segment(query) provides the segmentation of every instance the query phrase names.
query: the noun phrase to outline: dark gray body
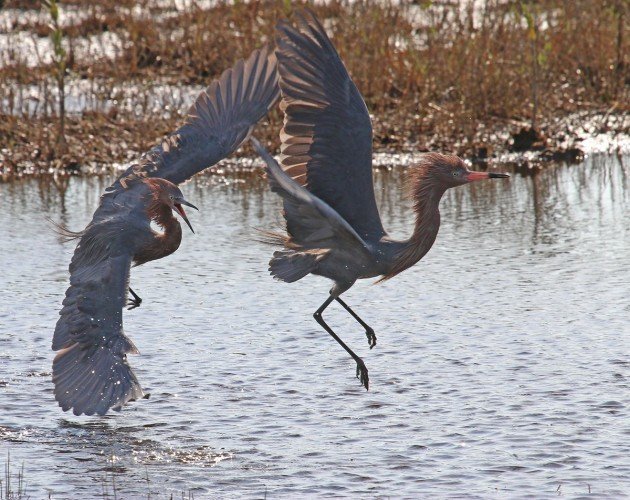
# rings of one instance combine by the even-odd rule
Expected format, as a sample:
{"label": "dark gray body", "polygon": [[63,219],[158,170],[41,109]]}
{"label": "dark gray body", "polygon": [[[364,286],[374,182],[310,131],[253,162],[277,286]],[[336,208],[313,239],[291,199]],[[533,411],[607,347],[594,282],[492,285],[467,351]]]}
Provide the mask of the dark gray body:
{"label": "dark gray body", "polygon": [[346,268],[350,270],[345,276],[345,281],[354,278],[353,280],[360,279],[374,278],[386,274],[395,261],[396,257],[405,246],[405,241],[393,240],[387,234],[377,241],[365,241],[368,250],[370,255],[369,259],[353,260],[342,251],[334,250],[330,252],[329,258],[323,260],[312,274],[320,275],[332,279],[335,272],[339,272],[340,268]]}

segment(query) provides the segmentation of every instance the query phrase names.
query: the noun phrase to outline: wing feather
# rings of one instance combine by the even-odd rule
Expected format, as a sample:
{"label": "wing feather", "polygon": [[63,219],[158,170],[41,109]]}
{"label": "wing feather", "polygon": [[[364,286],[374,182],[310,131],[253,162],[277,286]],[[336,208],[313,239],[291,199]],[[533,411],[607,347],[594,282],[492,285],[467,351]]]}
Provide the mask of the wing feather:
{"label": "wing feather", "polygon": [[372,170],[372,128],[368,112],[364,102],[324,29],[312,13],[308,11],[298,17],[299,30],[281,22],[277,30],[277,54],[282,95],[281,108],[286,115],[281,133],[281,162],[287,174],[332,208],[365,240],[380,239],[385,233],[379,215],[374,194]]}
{"label": "wing feather", "polygon": [[134,179],[144,177],[161,177],[178,184],[220,161],[237,149],[247,137],[257,122],[266,115],[278,98],[279,91],[275,57],[266,47],[253,52],[246,61],[240,60],[202,91],[188,111],[188,115],[185,124],[145,154],[138,164],[133,165],[119,177],[111,188],[117,189]]}
{"label": "wing feather", "polygon": [[266,163],[266,169],[271,189],[282,197],[284,202],[284,215],[287,222],[287,230],[290,236],[290,246],[305,250],[330,250],[343,246],[344,250],[355,253],[358,258],[372,259],[370,250],[366,243],[359,235],[334,209],[307,190],[284,172],[280,166],[259,142],[253,136],[251,140],[256,150]]}
{"label": "wing feather", "polygon": [[95,217],[82,234],[70,264],[70,286],[67,291],[53,337],[52,349],[59,352],[53,362],[53,378],[55,397],[64,410],[72,409],[75,414],[104,414],[112,407],[119,408],[128,401],[142,397],[143,392],[126,359],[128,353],[137,353],[136,345],[124,334],[122,312],[127,300],[129,273],[136,245],[141,245],[151,236],[148,221],[137,222],[131,197],[125,202],[129,192],[134,193],[136,201],[143,185],[125,190],[118,197],[113,193],[105,197],[107,202],[99,217]]}

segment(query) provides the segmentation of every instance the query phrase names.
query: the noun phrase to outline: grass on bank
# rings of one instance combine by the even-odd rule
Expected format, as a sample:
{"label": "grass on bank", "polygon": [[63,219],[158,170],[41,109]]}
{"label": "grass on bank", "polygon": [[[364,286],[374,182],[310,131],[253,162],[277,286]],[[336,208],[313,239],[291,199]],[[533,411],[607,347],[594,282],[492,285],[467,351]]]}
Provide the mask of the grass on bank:
{"label": "grass on bank", "polygon": [[[567,0],[403,1],[333,0],[311,6],[330,30],[333,40],[374,116],[376,147],[393,149],[411,145],[421,149],[443,149],[470,155],[505,148],[505,131],[515,134],[524,128],[532,128],[530,147],[553,147],[556,118],[580,111],[621,114],[630,112],[630,67],[628,61],[628,2],[624,0]],[[130,83],[139,83],[150,93],[152,84],[205,84],[264,42],[272,42],[275,23],[308,2],[273,1],[221,2],[212,7],[191,0],[186,10],[177,10],[175,0],[107,0],[97,3],[86,0],[69,0],[58,4],[62,12],[81,13],[74,22],[62,24],[66,79],[85,82],[85,102],[90,103],[83,112],[66,117],[67,150],[60,150],[58,134],[52,124],[59,119],[58,86],[59,60],[39,53],[39,63],[33,64],[31,55],[15,50],[6,50],[0,65],[0,95],[5,96],[0,119],[0,168],[6,172],[52,164],[71,168],[88,163],[124,161],[151,146],[158,137],[181,123],[181,104],[174,101],[163,116],[153,116],[145,95],[125,95],[121,88]],[[10,32],[35,38],[50,37],[49,21],[41,16],[31,22],[16,21]],[[258,135],[276,141],[281,119],[275,111],[268,126],[259,128]],[[31,0],[5,0],[4,9],[39,9],[39,2]],[[26,107],[23,92],[28,85],[37,90],[37,113],[33,117],[33,102]],[[108,53],[108,58],[82,56],[78,47],[89,39],[95,54]],[[105,109],[99,103],[110,100],[129,104]]]}

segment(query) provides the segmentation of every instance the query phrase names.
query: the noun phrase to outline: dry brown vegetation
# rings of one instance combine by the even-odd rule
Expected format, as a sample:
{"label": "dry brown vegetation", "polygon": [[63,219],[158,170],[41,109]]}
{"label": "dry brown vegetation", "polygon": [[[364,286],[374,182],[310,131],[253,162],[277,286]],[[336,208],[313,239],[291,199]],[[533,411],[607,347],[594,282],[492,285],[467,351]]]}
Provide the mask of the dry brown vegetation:
{"label": "dry brown vegetation", "polygon": [[[326,24],[339,51],[374,116],[376,148],[407,148],[455,150],[463,154],[481,155],[508,147],[507,138],[525,128],[534,127],[535,133],[525,134],[523,147],[567,148],[570,126],[558,118],[577,112],[597,112],[608,116],[628,114],[630,110],[630,73],[627,29],[629,9],[627,0],[450,1],[380,2],[335,0],[311,7]],[[302,3],[285,1],[229,2],[211,6],[190,1],[186,9],[175,9],[175,0],[105,1],[70,0],[59,5],[69,13],[81,11],[77,21],[64,25],[64,43],[68,53],[67,79],[87,83],[82,89],[85,106],[66,119],[68,150],[61,156],[57,150],[54,125],[58,110],[51,75],[55,68],[40,52],[37,65],[29,61],[34,57],[19,50],[6,50],[0,62],[0,95],[4,100],[0,122],[0,170],[8,171],[57,165],[73,168],[82,164],[124,161],[146,149],[162,134],[176,127],[185,108],[180,101],[163,102],[158,117],[146,98],[153,85],[204,85],[235,61],[263,43],[272,42],[274,26],[279,19],[291,16]],[[49,36],[49,26],[44,16],[27,23],[18,17],[7,33],[24,32],[34,39]],[[277,141],[280,117],[277,111],[270,118],[270,125],[259,128],[258,134]],[[38,1],[7,0],[3,8],[37,9]],[[96,55],[106,53],[103,35],[113,41],[107,56],[84,56],[86,39]],[[36,103],[20,95],[26,85],[36,89]],[[135,82],[144,90],[125,93],[124,87]]]}

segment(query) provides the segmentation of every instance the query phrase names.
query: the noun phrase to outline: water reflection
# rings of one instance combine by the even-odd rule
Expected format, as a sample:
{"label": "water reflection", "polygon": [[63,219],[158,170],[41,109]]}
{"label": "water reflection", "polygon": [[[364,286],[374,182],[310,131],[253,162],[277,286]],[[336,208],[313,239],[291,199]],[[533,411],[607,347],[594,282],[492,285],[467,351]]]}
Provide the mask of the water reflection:
{"label": "water reflection", "polygon": [[[549,164],[544,168],[518,170],[511,182],[511,190],[496,181],[448,191],[443,204],[448,204],[453,216],[452,224],[458,228],[463,222],[460,217],[465,214],[471,218],[481,217],[500,202],[501,212],[511,217],[527,217],[534,221],[531,245],[552,244],[559,235],[569,229],[579,229],[580,219],[584,215],[580,206],[588,206],[590,213],[601,219],[612,205],[628,199],[628,159],[620,156],[596,155],[586,159],[580,167],[558,164]],[[82,178],[44,175],[36,178],[19,180],[2,186],[3,195],[14,205],[26,209],[32,204],[33,184],[35,183],[43,212],[63,218],[67,216],[67,196],[76,201],[77,193],[84,198],[80,201],[87,208],[96,207],[101,194],[112,181],[112,177],[107,175]],[[269,194],[261,169],[230,169],[230,163],[214,172],[199,176],[186,185],[191,198],[203,201],[208,197],[216,197],[217,192],[232,203],[237,203],[243,212],[243,221],[253,217],[260,219],[268,217],[264,210],[264,200]],[[396,225],[397,220],[408,219],[411,224],[412,216],[409,212],[410,201],[406,195],[406,176],[403,168],[375,168],[375,193],[382,217]]]}
{"label": "water reflection", "polygon": [[[376,496],[453,495],[486,496],[489,490],[536,497],[556,494],[558,486],[566,496],[594,492],[611,498],[624,495],[629,475],[627,433],[630,356],[621,348],[628,331],[628,158],[594,157],[577,166],[558,165],[524,174],[517,172],[509,181],[481,183],[448,191],[442,205],[442,228],[434,249],[416,266],[383,285],[357,284],[346,299],[376,328],[380,344],[371,352],[353,321],[332,306],[328,319],[367,362],[373,386],[368,394],[353,380],[353,367],[310,317],[330,287],[328,282],[311,277],[291,286],[272,281],[266,270],[271,249],[257,242],[255,228],[269,228],[281,221],[279,198],[269,192],[260,171],[200,176],[183,187],[185,196],[201,208],[193,222],[198,234],[188,235],[175,255],[132,271],[132,282],[145,300],[142,307],[125,315],[125,330],[143,352],[130,360],[151,397],[104,418],[80,418],[59,412],[50,384],[51,336],[65,288],[72,245],[64,245],[49,228],[45,215],[76,229],[85,227],[111,177],[25,179],[1,185],[0,262],[2,272],[0,319],[0,458],[10,449],[13,463],[23,463],[31,497],[85,498],[115,484],[120,498],[194,490],[197,496]],[[401,238],[408,235],[414,223],[401,168],[375,169],[376,194],[385,227]]]}

